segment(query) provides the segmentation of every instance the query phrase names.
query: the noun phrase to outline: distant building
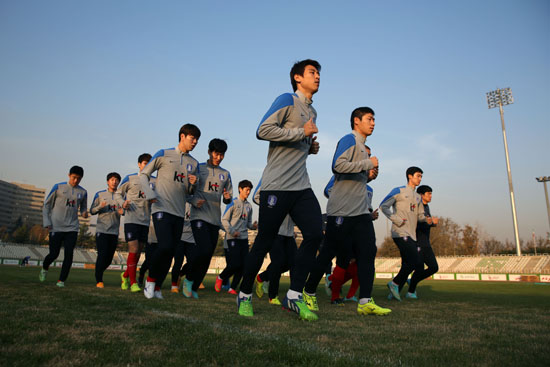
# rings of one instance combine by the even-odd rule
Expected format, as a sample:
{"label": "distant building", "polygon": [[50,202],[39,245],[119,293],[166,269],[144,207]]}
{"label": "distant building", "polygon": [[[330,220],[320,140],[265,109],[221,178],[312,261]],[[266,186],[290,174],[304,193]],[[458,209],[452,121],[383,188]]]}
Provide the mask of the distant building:
{"label": "distant building", "polygon": [[30,228],[34,225],[42,225],[42,208],[45,196],[45,189],[26,184],[12,182],[10,183],[0,180],[0,227],[5,227],[9,230],[13,230],[18,220],[27,224]]}

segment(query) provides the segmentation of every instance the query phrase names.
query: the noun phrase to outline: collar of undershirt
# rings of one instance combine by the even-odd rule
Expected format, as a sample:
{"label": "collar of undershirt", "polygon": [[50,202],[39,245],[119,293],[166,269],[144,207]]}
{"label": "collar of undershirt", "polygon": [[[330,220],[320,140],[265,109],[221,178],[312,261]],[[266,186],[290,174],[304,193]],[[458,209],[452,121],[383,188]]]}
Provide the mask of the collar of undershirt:
{"label": "collar of undershirt", "polygon": [[355,139],[358,139],[361,144],[365,144],[366,138],[367,137],[364,137],[356,131],[354,130],[352,130],[352,134],[357,138]]}

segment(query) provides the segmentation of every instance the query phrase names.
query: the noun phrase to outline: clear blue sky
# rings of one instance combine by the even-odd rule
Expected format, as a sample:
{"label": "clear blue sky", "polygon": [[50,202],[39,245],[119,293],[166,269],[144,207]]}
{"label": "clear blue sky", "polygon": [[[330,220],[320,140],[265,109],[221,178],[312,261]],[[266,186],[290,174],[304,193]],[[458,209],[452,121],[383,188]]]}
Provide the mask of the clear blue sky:
{"label": "clear blue sky", "polygon": [[[222,165],[231,171],[234,182],[247,178],[257,183],[266,161],[267,143],[256,140],[254,130],[276,96],[291,90],[288,73],[294,61],[312,57],[322,63],[321,86],[313,101],[318,113],[320,154],[309,158],[308,167],[314,189],[324,209],[322,190],[331,175],[330,162],[338,139],[349,132],[349,115],[356,106],[371,106],[376,112],[376,129],[368,143],[380,160],[381,174],[373,184],[376,206],[392,188],[405,184],[404,170],[411,164],[424,168],[424,182],[434,188],[432,214],[449,217],[461,224],[479,225],[487,235],[514,240],[503,146],[498,109],[488,110],[484,93],[499,87],[512,87],[515,103],[504,108],[521,237],[529,240],[533,229],[539,237],[549,231],[542,184],[536,182],[535,176],[550,175],[548,140],[550,136],[547,107],[550,103],[550,9],[549,1],[471,1],[311,2],[208,1],[200,2],[168,1],[24,1],[4,0],[0,2],[0,134],[0,179],[34,184],[49,190],[54,183],[64,181],[70,165],[81,164],[86,171],[82,183],[91,197],[105,186],[105,174],[114,170],[123,176],[136,170],[137,155],[177,145],[177,129],[187,121],[199,125],[203,135],[193,154],[200,162],[206,160],[207,142],[214,137],[226,138],[230,148]],[[378,240],[386,235],[386,222],[384,218],[376,224]]]}

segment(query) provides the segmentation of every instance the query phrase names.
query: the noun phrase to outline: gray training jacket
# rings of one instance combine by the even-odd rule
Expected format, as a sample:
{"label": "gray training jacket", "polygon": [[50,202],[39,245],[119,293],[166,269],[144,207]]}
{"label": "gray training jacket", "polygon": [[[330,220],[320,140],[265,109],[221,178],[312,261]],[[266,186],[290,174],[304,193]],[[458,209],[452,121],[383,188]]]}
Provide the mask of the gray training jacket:
{"label": "gray training jacket", "polygon": [[[123,198],[130,201],[128,209],[125,210],[124,217],[124,223],[127,224],[131,223],[145,226],[149,226],[151,214],[151,204],[149,203],[145,194],[141,187],[142,184],[137,172],[126,176],[122,181],[118,188],[117,192],[122,195]],[[149,187],[154,190],[154,178],[151,178],[149,182]]]}
{"label": "gray training jacket", "polygon": [[[252,219],[253,210],[252,209],[252,205],[246,200],[244,201],[237,197],[228,205],[227,205],[223,216],[221,222],[226,233],[226,240],[237,239],[248,239],[248,229],[254,229]],[[235,232],[239,232],[239,236],[236,237],[232,235]]]}
{"label": "gray training jacket", "polygon": [[256,135],[258,139],[269,141],[267,164],[263,172],[262,179],[264,190],[299,191],[310,188],[311,186],[306,166],[306,162],[312,142],[311,138],[305,136],[303,126],[310,119],[316,122],[317,113],[311,105],[313,101],[305,96],[298,90],[296,93],[286,93],[278,97],[260,122]]}
{"label": "gray training jacket", "polygon": [[[119,235],[120,219],[120,215],[118,211],[124,203],[122,196],[118,193],[113,193],[106,190],[96,192],[90,208],[90,213],[93,215],[98,214],[96,229],[96,233]],[[107,204],[102,209],[100,206],[103,201]]]}
{"label": "gray training jacket", "polygon": [[53,226],[50,232],[78,232],[80,227],[78,219],[78,213],[83,214],[87,209],[87,191],[80,186],[73,187],[66,182],[62,182],[54,185],[44,202],[43,211],[43,227]]}
{"label": "gray training jacket", "polygon": [[369,174],[369,170],[375,168],[368,155],[365,145],[365,138],[355,131],[353,131],[339,140],[332,162],[332,170],[334,174],[334,183],[327,204],[327,216],[334,216],[351,217],[370,213],[369,208],[367,184]]}
{"label": "gray training jacket", "polygon": [[[229,172],[223,168],[218,166],[214,166],[206,162],[199,164],[199,170],[197,183],[195,192],[191,201],[193,205],[191,209],[191,220],[201,220],[216,226],[221,227],[221,206],[220,202],[223,198],[223,194],[224,190],[229,193],[232,198],[233,193],[233,189],[231,177]],[[195,205],[200,198],[206,200],[199,209]],[[232,201],[229,199],[225,204],[228,204]]]}
{"label": "gray training jacket", "polygon": [[415,192],[414,188],[408,186],[395,187],[380,204],[380,209],[388,219],[392,221],[392,229],[391,227],[392,238],[409,237],[416,241],[416,230],[418,222],[425,222],[426,218],[424,214],[424,207],[419,194]]}
{"label": "gray training jacket", "polygon": [[[157,199],[152,205],[152,214],[159,212],[165,212],[185,219],[185,204],[187,196],[193,193],[194,186],[189,183],[188,175],[198,175],[198,161],[189,154],[181,152],[178,147],[170,149],[163,149],[157,152],[139,175],[141,182],[141,186],[148,200]],[[158,171],[154,190],[150,188],[149,181],[153,172]]]}

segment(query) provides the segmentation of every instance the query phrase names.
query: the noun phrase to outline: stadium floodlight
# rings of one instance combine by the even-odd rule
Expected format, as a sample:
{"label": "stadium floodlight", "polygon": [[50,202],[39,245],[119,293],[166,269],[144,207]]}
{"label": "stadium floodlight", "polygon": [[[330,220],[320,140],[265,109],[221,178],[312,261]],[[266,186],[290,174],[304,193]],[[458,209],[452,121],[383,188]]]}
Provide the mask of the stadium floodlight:
{"label": "stadium floodlight", "polygon": [[548,196],[548,192],[546,184],[546,182],[550,181],[550,176],[542,176],[536,178],[537,181],[543,183],[544,185],[544,189],[546,201],[547,210],[549,225],[550,228],[550,205]]}
{"label": "stadium floodlight", "polygon": [[515,202],[512,180],[507,141],[503,113],[503,106],[514,102],[511,90],[510,88],[505,88],[499,89],[487,93],[487,101],[489,110],[499,106],[500,113],[503,136],[507,169],[509,187],[513,221],[517,255],[521,255],[521,250],[519,236],[518,226]]}

